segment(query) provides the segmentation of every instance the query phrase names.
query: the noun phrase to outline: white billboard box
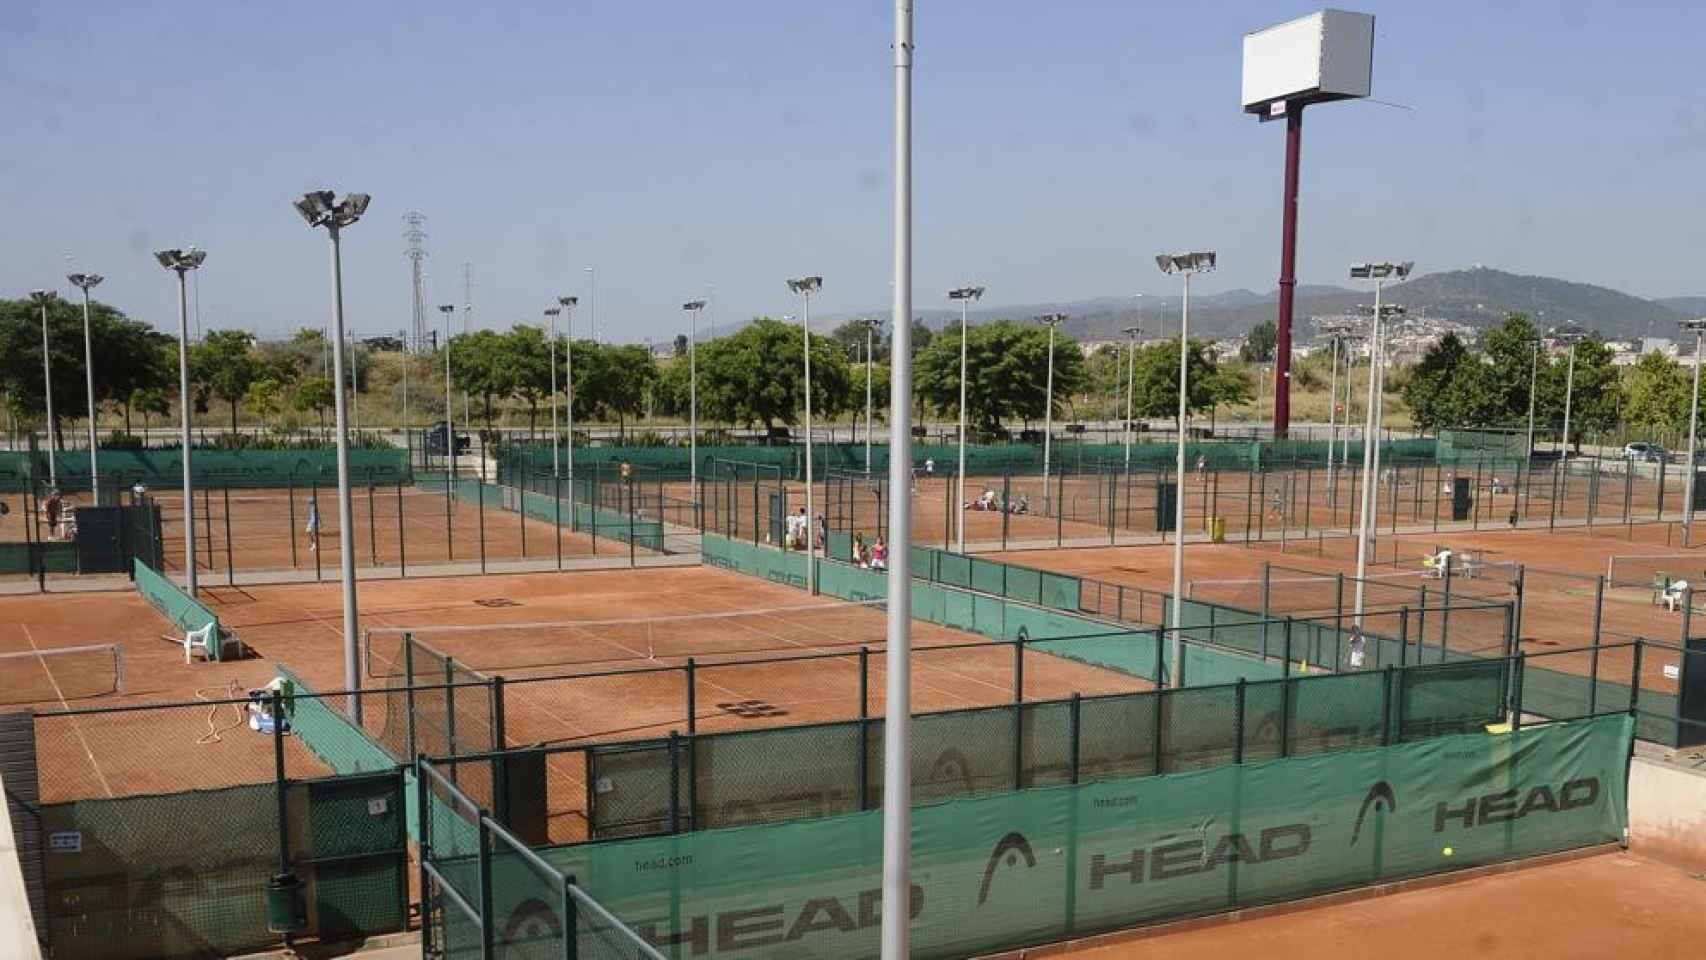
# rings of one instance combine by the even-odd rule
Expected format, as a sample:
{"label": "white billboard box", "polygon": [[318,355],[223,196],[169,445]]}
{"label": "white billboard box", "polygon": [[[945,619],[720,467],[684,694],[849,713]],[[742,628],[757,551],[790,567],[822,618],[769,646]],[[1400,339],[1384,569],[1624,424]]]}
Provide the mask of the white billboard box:
{"label": "white billboard box", "polygon": [[1246,112],[1275,117],[1285,115],[1288,109],[1314,103],[1370,96],[1375,18],[1370,14],[1327,9],[1313,14],[1246,35],[1243,39],[1242,103]]}

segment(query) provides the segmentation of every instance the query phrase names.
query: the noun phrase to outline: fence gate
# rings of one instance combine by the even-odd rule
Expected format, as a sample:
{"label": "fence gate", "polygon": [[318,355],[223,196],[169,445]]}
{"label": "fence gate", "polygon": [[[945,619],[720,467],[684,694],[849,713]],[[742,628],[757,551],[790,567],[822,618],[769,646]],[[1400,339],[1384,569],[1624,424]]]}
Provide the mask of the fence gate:
{"label": "fence gate", "polygon": [[77,523],[76,544],[79,572],[84,574],[125,572],[127,565],[122,536],[123,525],[122,508],[115,506],[79,507],[75,513]]}
{"label": "fence gate", "polygon": [[401,770],[305,781],[296,785],[307,792],[306,821],[291,839],[297,875],[306,883],[309,927],[322,941],[341,941],[405,929],[409,906],[407,844],[404,781]]}
{"label": "fence gate", "polygon": [[684,828],[692,816],[690,747],[683,741],[660,740],[589,747],[587,751],[587,804],[590,840],[667,834]]}
{"label": "fence gate", "polygon": [[0,778],[4,787],[4,814],[9,816],[14,844],[19,856],[28,903],[35,919],[36,935],[43,955],[48,953],[48,924],[46,920],[42,851],[43,841],[36,758],[33,711],[0,714]]}

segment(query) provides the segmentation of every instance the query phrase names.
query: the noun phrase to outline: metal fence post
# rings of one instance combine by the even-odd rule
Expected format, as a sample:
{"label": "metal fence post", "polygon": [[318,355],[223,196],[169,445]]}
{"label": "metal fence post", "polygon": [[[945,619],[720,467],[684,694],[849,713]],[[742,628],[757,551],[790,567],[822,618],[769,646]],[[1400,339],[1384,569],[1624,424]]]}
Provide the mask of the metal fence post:
{"label": "metal fence post", "polygon": [[[411,633],[404,633],[403,651],[405,688],[406,720],[405,726],[407,749],[407,756],[413,757],[417,755],[416,746],[416,715],[415,676],[413,663],[414,647]],[[369,638],[369,654],[371,658],[371,638]]]}
{"label": "metal fence post", "polygon": [[318,486],[317,477],[311,480],[310,495],[310,504],[313,511],[314,529],[313,539],[311,543],[311,551],[314,555],[315,582],[322,580],[322,553],[318,548],[322,533],[321,524],[323,515],[320,511],[317,498]]}
{"label": "metal fence post", "polygon": [[1523,713],[1522,703],[1523,695],[1523,683],[1525,672],[1526,654],[1518,652],[1515,657],[1515,667],[1513,681],[1513,699],[1511,715],[1511,721],[1513,733],[1521,730]]}
{"label": "metal fence post", "polygon": [[232,540],[231,531],[231,516],[229,490],[228,484],[222,490],[224,505],[225,549],[227,561],[228,586],[235,586]]}
{"label": "metal fence post", "polygon": [[[1398,636],[1400,647],[1400,666],[1407,664],[1408,630],[1408,621],[1409,607],[1405,605],[1400,607],[1400,616]],[[1422,658],[1421,645],[1425,640],[1425,629],[1418,644],[1418,653],[1417,664],[1419,665]],[[1421,616],[1425,618],[1426,609],[1424,596],[1424,604],[1421,610]]]}
{"label": "metal fence post", "polygon": [[395,486],[397,497],[398,557],[399,561],[399,578],[406,578],[406,538],[404,513],[405,509],[405,503],[403,495],[403,481],[399,478]]}
{"label": "metal fence post", "polygon": [[1234,718],[1234,764],[1240,764],[1244,763],[1244,750],[1246,715],[1246,697],[1247,683],[1246,678],[1240,676],[1236,682],[1235,691]]}
{"label": "metal fence post", "polygon": [[1637,636],[1635,643],[1631,674],[1629,711],[1631,716],[1638,716],[1638,704],[1644,647],[1644,641]]}
{"label": "metal fence post", "polygon": [[1023,632],[1012,641],[1014,661],[1013,666],[1013,702],[1021,704],[1024,700],[1024,651],[1025,637]]}
{"label": "metal fence post", "polygon": [[1071,696],[1069,708],[1069,783],[1078,784],[1080,779],[1081,749],[1081,694],[1075,691]]}
{"label": "metal fence post", "polygon": [[1390,746],[1391,734],[1391,715],[1393,682],[1395,674],[1395,668],[1388,663],[1382,671],[1381,746]]}
{"label": "metal fence post", "polygon": [[[489,686],[490,708],[493,730],[492,743],[481,747],[482,750],[503,751],[507,746],[507,738],[504,732],[505,725],[504,710],[504,676],[498,674],[491,679]],[[503,761],[500,756],[493,756],[490,760],[493,794],[494,812],[500,822],[507,826],[510,822],[510,807]]]}
{"label": "metal fence post", "polygon": [[696,661],[694,657],[688,657],[684,666],[686,703],[686,721],[687,731],[690,736],[697,734],[696,723]]}
{"label": "metal fence post", "polygon": [[484,513],[484,499],[483,495],[484,485],[483,477],[477,477],[474,481],[477,495],[477,504],[480,571],[483,575],[487,570]]}
{"label": "metal fence post", "polygon": [[291,554],[291,564],[293,569],[298,565],[297,543],[295,539],[296,529],[296,518],[294,498],[294,470],[287,477],[287,498],[289,522],[286,533],[290,544]]}
{"label": "metal fence post", "polygon": [[[446,700],[446,716],[445,723],[447,738],[447,754],[453,757],[458,754],[456,738],[456,716],[455,701],[456,693],[453,662],[451,656],[443,656],[443,672]],[[457,772],[460,765],[452,763],[450,767],[450,777],[453,783],[457,783]]]}
{"label": "metal fence post", "polygon": [[274,755],[278,844],[279,852],[279,882],[288,877],[294,883],[290,852],[286,767],[283,741],[284,729],[283,698],[280,691],[274,690],[270,693],[269,706],[273,722],[273,749]]}
{"label": "metal fence post", "polygon": [[431,888],[428,866],[432,859],[430,838],[431,814],[429,804],[428,776],[423,769],[426,764],[424,755],[412,754],[415,765],[418,827],[419,834],[417,847],[420,897],[421,897],[419,915],[423,955],[430,955],[433,948],[432,899],[429,892]]}
{"label": "metal fence post", "polygon": [[669,813],[670,835],[680,834],[680,780],[681,776],[679,744],[680,738],[678,731],[670,730],[668,737],[668,748],[670,763],[670,784]]}
{"label": "metal fence post", "polygon": [[578,905],[570,889],[575,885],[575,876],[566,874],[563,879],[561,894],[561,908],[564,920],[563,927],[566,960],[578,960]]}
{"label": "metal fence post", "polygon": [[561,572],[563,559],[562,544],[562,538],[561,493],[562,479],[561,475],[553,475],[554,530],[556,543],[556,567]]}
{"label": "metal fence post", "polygon": [[477,825],[478,847],[477,855],[479,888],[479,902],[482,960],[491,960],[495,955],[496,919],[493,915],[493,892],[490,833],[489,822],[483,811],[479,811]]}
{"label": "metal fence post", "polygon": [[[447,561],[454,560],[454,533],[452,476],[450,472],[445,473],[445,508]],[[450,436],[448,442],[450,449],[454,449],[454,437]],[[454,455],[449,458],[454,465]]]}

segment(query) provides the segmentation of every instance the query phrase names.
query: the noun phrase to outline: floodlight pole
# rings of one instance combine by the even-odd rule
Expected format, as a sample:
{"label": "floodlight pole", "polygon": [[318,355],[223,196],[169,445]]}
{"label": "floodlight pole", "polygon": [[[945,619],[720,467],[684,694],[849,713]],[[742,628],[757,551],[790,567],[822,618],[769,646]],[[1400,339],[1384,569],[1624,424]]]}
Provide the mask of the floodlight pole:
{"label": "floodlight pole", "polygon": [[39,290],[32,293],[40,309],[46,413],[46,425],[48,437],[48,461],[51,486],[57,488],[56,453],[57,448],[53,399],[51,380],[51,361],[47,309],[53,294],[47,291]]}
{"label": "floodlight pole", "polygon": [[445,320],[444,360],[445,370],[445,430],[446,454],[448,473],[453,481],[456,476],[454,423],[454,413],[452,391],[451,345],[454,305],[446,304],[438,307]]}
{"label": "floodlight pole", "polygon": [[889,467],[891,548],[888,561],[887,656],[883,768],[883,870],[880,953],[882,960],[908,960],[911,907],[910,838],[911,816],[911,648],[910,625],[911,589],[910,564],[911,500],[910,472],[912,360],[910,351],[912,304],[911,101],[913,47],[912,0],[894,0],[894,239],[892,300],[890,450]]}
{"label": "floodlight pole", "polygon": [[[353,518],[348,460],[349,438],[345,396],[341,388],[343,380],[342,350],[334,352],[335,374],[340,387],[335,396],[336,457],[339,489],[338,494],[340,569],[342,584],[345,688],[350,691],[350,717],[357,726],[362,722],[362,701],[358,693],[361,683],[358,654],[358,614],[354,565]],[[344,336],[344,317],[342,300],[340,226],[335,219],[326,222],[329,236],[334,328],[341,344]],[[357,386],[352,378],[352,398]],[[453,437],[446,437],[453,450]]]}
{"label": "floodlight pole", "polygon": [[1330,502],[1336,502],[1336,494],[1334,462],[1334,452],[1337,441],[1337,420],[1336,416],[1337,398],[1337,380],[1338,360],[1340,337],[1335,330],[1330,335],[1330,381],[1329,404],[1329,444],[1327,450],[1327,480]]}
{"label": "floodlight pole", "polygon": [[548,320],[548,345],[550,388],[551,426],[553,461],[553,479],[560,477],[560,440],[558,426],[557,380],[555,363],[556,329],[556,318],[561,312],[561,307],[550,307],[543,311]]}
{"label": "floodlight pole", "polygon": [[1694,354],[1694,366],[1690,408],[1688,456],[1686,471],[1684,519],[1684,545],[1690,545],[1692,538],[1692,522],[1697,466],[1696,461],[1697,427],[1700,386],[1700,363],[1703,338],[1706,333],[1706,320],[1693,320],[1682,323],[1683,330],[1693,330],[1696,334],[1696,348]]}
{"label": "floodlight pole", "polygon": [[565,335],[565,408],[568,437],[566,456],[566,475],[570,483],[571,499],[571,511],[575,496],[573,483],[574,473],[574,447],[575,443],[574,420],[574,392],[572,366],[572,311],[578,303],[578,297],[570,296],[560,296],[557,301],[564,311]]}
{"label": "floodlight pole", "polygon": [[817,527],[813,493],[814,478],[813,461],[813,428],[811,394],[812,390],[810,352],[811,348],[810,325],[810,306],[812,293],[821,287],[822,277],[807,277],[788,281],[790,289],[800,294],[803,302],[802,312],[804,355],[804,423],[806,435],[805,455],[806,556],[806,585],[808,592],[816,594],[815,565]]}
{"label": "floodlight pole", "polygon": [[1532,459],[1534,451],[1534,432],[1536,401],[1538,355],[1541,340],[1537,337],[1531,339],[1531,368],[1530,393],[1528,407],[1527,449],[1527,459]]}
{"label": "floodlight pole", "polygon": [[874,345],[874,331],[876,324],[868,317],[865,321],[867,332],[867,341],[865,354],[866,370],[865,454],[865,471],[868,477],[871,471],[873,390],[872,381],[874,367],[872,356]]}
{"label": "floodlight pole", "polygon": [[1378,466],[1378,432],[1380,420],[1381,389],[1379,383],[1383,366],[1381,341],[1383,279],[1376,279],[1374,307],[1370,340],[1370,370],[1363,447],[1362,487],[1359,508],[1359,525],[1354,603],[1355,624],[1360,627],[1363,621],[1367,556],[1374,526],[1372,514],[1378,503],[1374,479]]}
{"label": "floodlight pole", "polygon": [[92,348],[90,326],[90,290],[104,279],[98,274],[73,273],[67,278],[83,291],[83,334],[85,353],[85,368],[90,464],[91,495],[93,504],[99,507],[100,495],[98,461],[98,431],[96,421],[96,406],[93,382]]}
{"label": "floodlight pole", "polygon": [[198,593],[196,558],[195,514],[193,501],[188,350],[188,315],[187,272],[198,268],[205,258],[205,252],[192,249],[161,251],[155,255],[161,265],[177,274],[180,291],[180,316],[178,349],[180,393],[181,456],[185,554],[186,590],[193,599]]}
{"label": "floodlight pole", "polygon": [[1296,283],[1295,270],[1298,209],[1298,188],[1303,105],[1287,103],[1286,136],[1282,215],[1282,255],[1279,281],[1278,318],[1276,327],[1275,396],[1273,435],[1275,440],[1285,439],[1289,431],[1290,403],[1290,361],[1295,287]]}
{"label": "floodlight pole", "polygon": [[963,506],[956,512],[958,553],[965,554],[965,490],[964,481],[966,469],[968,349],[968,321],[969,301],[980,298],[985,288],[969,286],[950,291],[950,299],[958,300],[961,305],[961,331],[959,384],[958,461],[956,476],[956,498]]}
{"label": "floodlight pole", "polygon": [[1194,268],[1183,271],[1183,293],[1181,314],[1178,410],[1176,449],[1174,504],[1175,522],[1174,534],[1172,600],[1172,631],[1170,641],[1174,672],[1172,686],[1179,687],[1183,680],[1182,643],[1182,608],[1184,557],[1184,481],[1186,460],[1188,348],[1188,326],[1190,283]]}
{"label": "floodlight pole", "polygon": [[1124,436],[1124,469],[1129,478],[1131,459],[1132,434],[1131,423],[1133,409],[1135,366],[1135,352],[1139,330],[1138,326],[1124,329],[1129,339],[1127,351],[1128,365],[1128,378],[1123,428]]}
{"label": "floodlight pole", "polygon": [[1575,363],[1576,349],[1579,338],[1572,337],[1570,342],[1566,394],[1566,405],[1563,428],[1561,460],[1567,463],[1569,455],[1569,440],[1573,393],[1573,376]]}
{"label": "floodlight pole", "polygon": [[1045,403],[1044,457],[1042,478],[1045,505],[1053,509],[1051,489],[1049,485],[1051,459],[1053,387],[1055,339],[1055,328],[1067,319],[1066,315],[1061,313],[1050,313],[1037,318],[1049,329],[1047,373]]}
{"label": "floodlight pole", "polygon": [[684,303],[684,308],[690,315],[690,337],[689,350],[690,372],[690,486],[696,503],[698,499],[696,442],[697,438],[697,388],[696,365],[697,321],[706,304],[707,300],[697,300]]}

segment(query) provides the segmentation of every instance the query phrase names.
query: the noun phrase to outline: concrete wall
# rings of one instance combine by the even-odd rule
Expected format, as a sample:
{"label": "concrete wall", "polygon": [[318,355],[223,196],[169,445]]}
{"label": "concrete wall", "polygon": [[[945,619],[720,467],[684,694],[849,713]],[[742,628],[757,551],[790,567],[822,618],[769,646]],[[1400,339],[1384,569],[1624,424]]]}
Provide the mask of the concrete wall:
{"label": "concrete wall", "polygon": [[1690,871],[1706,870],[1706,767],[1692,768],[1636,756],[1631,766],[1629,792],[1631,849]]}

